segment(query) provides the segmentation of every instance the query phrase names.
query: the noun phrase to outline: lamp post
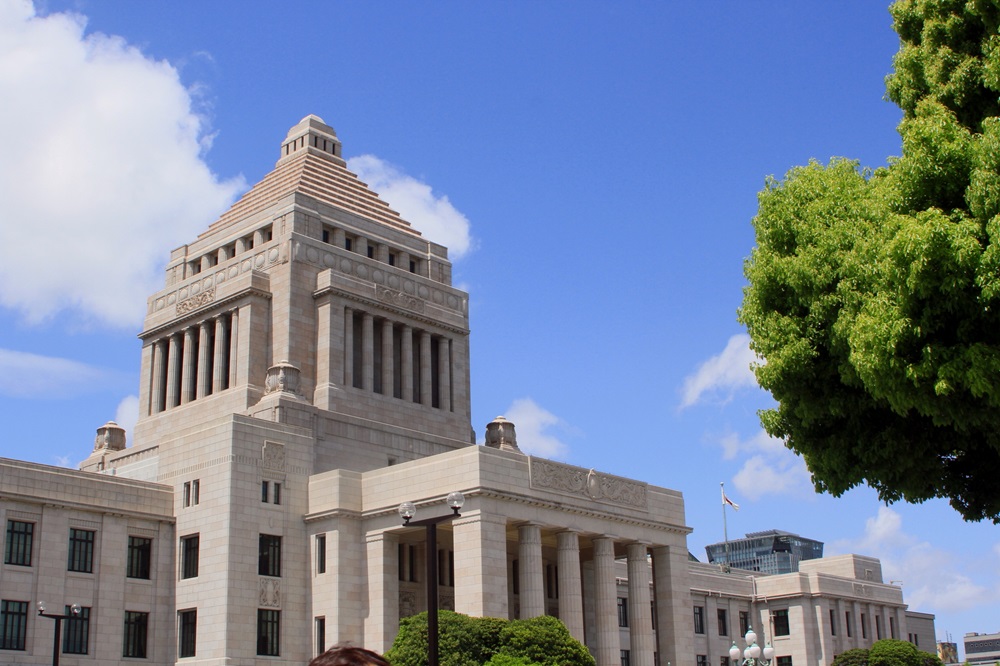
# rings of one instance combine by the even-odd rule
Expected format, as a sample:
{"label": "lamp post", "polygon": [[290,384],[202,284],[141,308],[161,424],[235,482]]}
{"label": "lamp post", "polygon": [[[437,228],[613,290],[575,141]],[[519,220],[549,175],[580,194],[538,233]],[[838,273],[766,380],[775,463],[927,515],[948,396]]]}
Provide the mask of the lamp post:
{"label": "lamp post", "polygon": [[466,500],[461,492],[456,491],[449,494],[446,501],[453,513],[447,515],[415,521],[411,520],[416,515],[416,505],[412,502],[405,502],[399,505],[398,510],[404,526],[426,527],[426,589],[428,616],[428,666],[439,666],[438,647],[438,582],[437,559],[437,525],[460,516],[459,511]]}
{"label": "lamp post", "polygon": [[742,666],[769,666],[774,656],[774,649],[769,643],[762,650],[757,643],[757,634],[749,627],[744,639],[747,646],[742,652],[734,641],[732,646],[729,651],[729,655],[734,662],[739,660],[741,655],[743,655]]}
{"label": "lamp post", "polygon": [[55,627],[53,643],[53,653],[52,666],[59,666],[60,642],[62,631],[62,620],[76,618],[81,613],[81,606],[75,603],[70,607],[72,611],[68,614],[45,613],[46,606],[44,601],[37,601],[38,616],[49,618],[55,620]]}

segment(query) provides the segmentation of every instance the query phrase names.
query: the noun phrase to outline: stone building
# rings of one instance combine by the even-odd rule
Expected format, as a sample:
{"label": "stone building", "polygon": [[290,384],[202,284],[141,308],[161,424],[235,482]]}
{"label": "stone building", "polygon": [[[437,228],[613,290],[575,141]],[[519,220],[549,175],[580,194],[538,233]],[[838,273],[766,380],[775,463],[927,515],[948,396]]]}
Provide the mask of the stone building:
{"label": "stone building", "polygon": [[[67,621],[63,664],[111,663],[303,664],[324,646],[346,641],[382,651],[390,646],[402,617],[426,608],[423,573],[427,557],[436,559],[441,606],[472,615],[509,617],[555,614],[591,649],[600,665],[706,664],[722,654],[697,628],[697,608],[718,620],[724,592],[729,616],[775,617],[782,593],[813,606],[788,620],[797,632],[820,631],[821,607],[907,628],[900,589],[872,581],[860,592],[853,572],[800,571],[780,594],[771,583],[689,563],[682,493],[524,454],[518,449],[513,425],[500,417],[486,426],[485,445],[477,447],[470,419],[468,295],[452,286],[446,248],[426,240],[346,168],[334,129],[310,115],[288,131],[276,167],[193,242],[171,252],[163,290],[151,295],[141,339],[140,415],[131,447],[113,422],[100,428],[92,453],[75,472],[9,460],[0,461],[0,516],[5,526],[5,561],[0,567],[0,662],[47,664],[52,658],[51,623],[35,615],[34,603],[43,599],[57,610],[79,603],[85,612]],[[396,507],[411,500],[422,517],[448,513],[444,498],[455,489],[466,496],[461,516],[441,526],[436,553],[426,553],[425,529],[403,525]],[[790,644],[788,659],[815,664],[850,641],[816,649]]]}

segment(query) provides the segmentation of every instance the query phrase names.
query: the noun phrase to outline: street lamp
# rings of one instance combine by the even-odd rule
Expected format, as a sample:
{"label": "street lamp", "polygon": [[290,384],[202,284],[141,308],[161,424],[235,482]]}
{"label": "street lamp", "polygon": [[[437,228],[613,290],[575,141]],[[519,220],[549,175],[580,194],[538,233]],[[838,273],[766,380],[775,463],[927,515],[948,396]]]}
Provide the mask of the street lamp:
{"label": "street lamp", "polygon": [[735,641],[729,651],[730,658],[734,661],[738,661],[742,655],[743,657],[742,666],[769,666],[774,656],[774,649],[769,643],[762,650],[757,643],[757,634],[749,627],[744,637],[747,647],[741,652]]}
{"label": "street lamp", "polygon": [[70,608],[71,612],[68,614],[45,613],[46,606],[44,601],[38,601],[37,604],[38,615],[55,620],[55,627],[53,645],[53,658],[52,662],[53,666],[59,666],[60,643],[62,631],[62,620],[67,619],[72,619],[78,617],[81,611],[81,605],[74,603]]}
{"label": "street lamp", "polygon": [[411,520],[416,515],[416,505],[412,502],[404,502],[398,506],[398,512],[403,521],[403,526],[426,527],[426,590],[428,614],[428,666],[439,666],[438,649],[438,582],[437,559],[437,525],[460,516],[459,511],[464,504],[465,498],[461,492],[455,491],[448,494],[446,501],[453,513],[447,515],[415,521]]}

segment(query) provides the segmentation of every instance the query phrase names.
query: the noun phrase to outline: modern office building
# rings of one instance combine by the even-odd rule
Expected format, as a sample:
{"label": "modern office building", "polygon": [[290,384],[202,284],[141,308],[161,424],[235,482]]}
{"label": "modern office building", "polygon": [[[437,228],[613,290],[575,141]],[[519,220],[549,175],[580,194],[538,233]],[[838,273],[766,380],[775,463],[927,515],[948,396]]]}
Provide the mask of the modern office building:
{"label": "modern office building", "polygon": [[772,574],[789,573],[797,571],[801,561],[823,557],[823,543],[781,530],[768,530],[750,533],[743,538],[706,546],[706,551],[709,562],[739,569]]}
{"label": "modern office building", "polygon": [[963,639],[966,662],[973,666],[985,664],[995,664],[1000,662],[1000,633],[981,634],[972,632],[966,634]]}
{"label": "modern office building", "polygon": [[[452,286],[447,250],[426,240],[345,167],[338,136],[319,117],[308,116],[287,133],[276,167],[193,242],[171,252],[163,289],[149,297],[142,344],[140,415],[131,447],[117,424],[105,423],[79,471],[0,459],[0,519],[5,527],[0,580],[0,663],[45,664],[52,660],[53,621],[35,614],[35,603],[46,601],[49,615],[79,603],[81,613],[67,618],[60,652],[64,666],[89,664],[303,664],[327,645],[348,641],[382,651],[390,646],[401,618],[427,608],[424,573],[428,559],[437,565],[441,606],[472,615],[511,618],[555,614],[590,648],[600,666],[720,663],[743,616],[782,646],[780,666],[810,665],[842,648],[915,631],[898,587],[883,584],[876,560],[852,557],[784,576],[750,576],[689,561],[683,499],[679,491],[523,454],[518,447],[513,424],[500,417],[485,426],[485,445],[476,445],[470,417],[468,295]],[[452,490],[465,494],[461,515],[439,526],[435,552],[428,552],[425,529],[403,524],[396,507],[412,500],[420,518],[450,513],[445,499]],[[726,634],[709,632],[726,611]]]}

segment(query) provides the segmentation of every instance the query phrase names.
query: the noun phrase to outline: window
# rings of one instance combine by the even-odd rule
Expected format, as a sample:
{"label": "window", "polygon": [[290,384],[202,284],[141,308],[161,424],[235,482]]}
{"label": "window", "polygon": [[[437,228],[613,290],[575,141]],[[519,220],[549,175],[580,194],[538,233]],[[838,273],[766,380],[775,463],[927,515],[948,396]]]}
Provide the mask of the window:
{"label": "window", "polygon": [[837,634],[836,627],[836,612],[833,608],[829,610],[830,625],[830,629],[831,635],[835,636]]}
{"label": "window", "polygon": [[130,658],[147,658],[148,612],[126,611],[124,618],[123,657]]}
{"label": "window", "polygon": [[185,579],[197,577],[199,572],[199,561],[200,539],[199,534],[190,535],[181,538],[181,555],[182,559],[181,574],[181,578]]}
{"label": "window", "polygon": [[773,628],[775,636],[786,636],[790,634],[788,609],[783,609],[781,610],[776,610],[773,615]]}
{"label": "window", "polygon": [[152,540],[149,538],[128,536],[128,550],[126,576],[130,578],[145,579],[150,579],[151,548]]}
{"label": "window", "polygon": [[696,655],[696,666],[708,666],[708,659],[706,655]]}
{"label": "window", "polygon": [[558,566],[550,564],[546,566],[546,575],[545,580],[547,597],[551,599],[556,599],[559,597],[558,578]]}
{"label": "window", "polygon": [[867,639],[868,635],[867,618],[865,613],[861,613],[860,617],[860,621],[862,636],[863,639]]}
{"label": "window", "polygon": [[183,610],[178,612],[178,653],[179,657],[192,657],[196,655],[197,615],[197,609],[191,609],[189,610]]}
{"label": "window", "polygon": [[847,637],[852,637],[853,633],[853,625],[850,610],[845,613],[845,628]]}
{"label": "window", "polygon": [[618,626],[621,627],[629,627],[628,614],[628,607],[626,598],[618,597],[617,602]]}
{"label": "window", "polygon": [[519,560],[514,559],[511,564],[512,575],[510,581],[511,579],[512,590],[513,594],[519,594]]}
{"label": "window", "polygon": [[705,634],[705,628],[704,607],[700,606],[694,606],[694,632],[697,634]]}
{"label": "window", "polygon": [[351,238],[345,238],[345,249],[348,251],[353,251],[353,246],[352,248],[353,243]]}
{"label": "window", "polygon": [[200,497],[200,481],[199,479],[183,483],[183,507],[187,508],[188,507],[199,504]]}
{"label": "window", "polygon": [[264,656],[280,656],[280,611],[276,610],[258,609],[257,626],[257,655]]}
{"label": "window", "polygon": [[728,626],[727,613],[726,609],[721,609],[717,609],[718,628],[719,636],[728,636]]}
{"label": "window", "polygon": [[14,565],[31,566],[34,523],[14,520],[8,520],[5,547],[5,563]]}
{"label": "window", "polygon": [[273,504],[277,505],[281,505],[281,496],[282,484],[275,482],[273,485]]}
{"label": "window", "polygon": [[882,634],[881,617],[878,615],[874,616],[875,622],[876,636],[876,640],[882,640]]}
{"label": "window", "polygon": [[749,618],[749,611],[739,611],[740,636],[745,636],[750,629]]}
{"label": "window", "polygon": [[316,552],[316,570],[317,574],[322,574],[326,572],[326,534],[319,534],[315,536]]}
{"label": "window", "polygon": [[95,531],[71,528],[69,541],[68,570],[74,572],[92,573],[93,567],[93,554]]}
{"label": "window", "polygon": [[895,618],[893,617],[889,617],[890,638],[895,639],[896,637],[896,631]]}
{"label": "window", "polygon": [[652,599],[650,603],[651,607],[651,617],[652,629],[655,631],[657,628],[657,617],[656,600]]}
{"label": "window", "polygon": [[368,258],[373,259],[375,253],[375,249],[372,245],[368,245],[367,250],[367,254]]}
{"label": "window", "polygon": [[78,614],[73,615],[71,606],[66,605],[64,612],[66,619],[63,628],[63,641],[62,652],[66,654],[74,654],[87,655],[89,648],[89,623],[90,607],[80,607]]}
{"label": "window", "polygon": [[792,656],[777,656],[776,659],[776,666],[792,666]]}
{"label": "window", "polygon": [[732,666],[730,658],[726,655],[721,657],[720,658],[720,666]]}
{"label": "window", "polygon": [[9,650],[25,650],[25,645],[28,601],[20,601],[2,600],[0,604],[0,649]]}
{"label": "window", "polygon": [[630,650],[621,649],[620,652],[620,656],[621,666],[630,666]]}
{"label": "window", "polygon": [[259,538],[259,562],[258,571],[259,575],[277,577],[281,576],[281,536],[261,534]]}
{"label": "window", "polygon": [[315,629],[315,637],[316,641],[315,648],[315,655],[319,655],[326,651],[325,626],[325,617],[317,617],[314,619]]}
{"label": "window", "polygon": [[261,481],[261,502],[267,503],[269,499],[269,481]]}
{"label": "window", "polygon": [[396,264],[396,257],[395,253],[390,252],[388,258],[388,262],[390,266],[395,266]]}

